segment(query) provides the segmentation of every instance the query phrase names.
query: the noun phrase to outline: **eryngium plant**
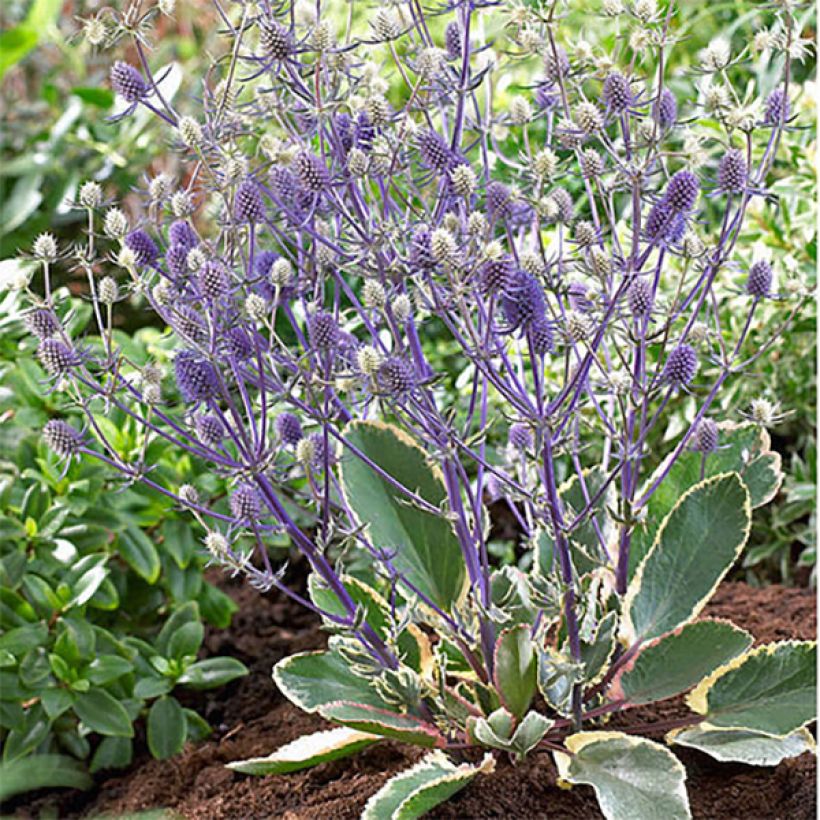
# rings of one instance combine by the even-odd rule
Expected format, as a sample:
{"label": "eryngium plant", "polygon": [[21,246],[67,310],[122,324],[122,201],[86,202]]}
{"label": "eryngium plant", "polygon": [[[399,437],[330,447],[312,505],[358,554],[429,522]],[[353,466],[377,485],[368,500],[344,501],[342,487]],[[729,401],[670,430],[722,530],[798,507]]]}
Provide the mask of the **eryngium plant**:
{"label": "eryngium plant", "polygon": [[[665,747],[636,733],[671,730],[667,742],[699,747],[719,758],[767,764],[811,747],[805,726],[814,716],[814,649],[808,642],[751,647],[752,636],[727,622],[695,619],[744,547],[752,509],[772,499],[782,476],[762,426],[717,417],[711,409],[726,380],[745,376],[777,340],[754,335],[755,313],[766,299],[782,301],[784,330],[802,300],[797,287],[777,289],[768,258],[744,268],[735,261],[749,208],[778,207],[767,189],[784,130],[792,126],[789,71],[803,49],[790,3],[771,8],[765,48],[783,64],[781,79],[741,99],[732,85],[754,54],[715,42],[693,72],[667,77],[675,22],[674,5],[604,3],[621,28],[614,53],[569,47],[561,34],[562,3],[536,3],[506,12],[481,3],[459,2],[424,12],[418,3],[398,3],[372,12],[367,26],[334,29],[333,8],[246,3],[220,12],[227,48],[204,79],[187,113],[170,106],[144,52],[146,20],[119,19],[114,35],[134,32],[139,65],[115,64],[110,75],[125,115],[145,105],[167,123],[169,151],[184,177],[157,176],[146,186],[147,214],[138,224],[104,204],[92,182],[79,193],[90,231],[74,262],[88,277],[97,333],[70,339],[58,322],[48,276],[59,253],[46,236],[37,245],[45,286],[29,317],[44,369],[88,418],[84,432],[52,420],[45,437],[66,458],[86,453],[174,498],[202,523],[212,557],[262,589],[278,588],[317,612],[332,635],[326,651],[288,657],[274,669],[275,682],[292,702],[340,726],[260,759],[233,764],[241,772],[275,772],[301,768],[391,737],[437,750],[370,799],[366,817],[413,817],[458,790],[503,751],[519,758],[534,750],[552,750],[564,781],[593,784],[608,817],[687,817],[683,768]],[[112,316],[129,290],[172,332],[178,347],[171,374],[130,358],[112,334]],[[227,502],[157,480],[148,454],[159,445],[183,449],[234,482]],[[532,569],[493,565],[488,550],[490,502],[503,500],[517,521]],[[614,713],[691,690],[689,719],[616,732],[599,729]],[[312,568],[306,597],[285,586],[266,545],[284,533]],[[650,452],[661,423],[683,393],[696,397],[696,417],[665,453]],[[142,445],[124,452],[97,419],[115,407],[142,429]],[[460,355],[455,375],[427,355],[439,339],[455,341]],[[104,246],[125,275],[99,277]],[[490,750],[480,765],[458,759],[469,746]],[[513,82],[522,96],[503,96]]]}

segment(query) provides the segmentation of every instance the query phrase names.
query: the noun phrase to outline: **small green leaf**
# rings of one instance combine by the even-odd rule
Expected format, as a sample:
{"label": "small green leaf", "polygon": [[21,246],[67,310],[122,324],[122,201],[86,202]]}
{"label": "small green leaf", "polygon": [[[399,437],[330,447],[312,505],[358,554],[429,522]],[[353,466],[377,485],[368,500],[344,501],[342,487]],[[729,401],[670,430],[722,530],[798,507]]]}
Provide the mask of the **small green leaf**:
{"label": "small green leaf", "polygon": [[114,94],[107,89],[94,87],[75,87],[71,89],[71,93],[87,103],[101,109],[108,109],[113,105],[114,99]]}
{"label": "small green leaf", "polygon": [[494,771],[494,762],[491,755],[486,755],[480,765],[464,764],[456,766],[440,750],[429,754],[413,767],[393,777],[375,794],[368,801],[361,816],[362,820],[415,820],[433,809],[465,787],[480,773]]}
{"label": "small green leaf", "polygon": [[166,657],[170,655],[170,644],[177,631],[183,628],[186,624],[193,623],[198,623],[200,619],[199,609],[196,602],[190,601],[182,606],[178,607],[168,619],[163,626],[156,640],[156,650],[162,655]]}
{"label": "small green leaf", "polygon": [[147,722],[147,739],[149,748],[154,758],[159,759],[166,759],[179,753],[184,745],[187,732],[187,722],[181,706],[175,698],[168,696],[163,696],[154,702],[149,710]]}
{"label": "small green leaf", "polygon": [[536,675],[536,658],[530,634],[530,627],[525,624],[520,624],[502,632],[496,643],[494,662],[494,683],[505,706],[517,717],[522,717],[526,712],[536,691],[537,686]]}
{"label": "small green leaf", "polygon": [[133,740],[123,737],[104,737],[98,746],[93,756],[89,767],[92,774],[108,769],[119,769],[128,766],[131,762],[133,754]]}
{"label": "small green leaf", "polygon": [[616,732],[594,731],[575,734],[566,738],[565,743],[572,756],[556,752],[555,757],[560,779],[568,783],[589,785],[594,787],[602,813],[609,820],[684,820],[691,817],[685,785],[685,770],[675,756],[661,745],[639,737]]}
{"label": "small green leaf", "polygon": [[538,650],[537,684],[540,692],[549,705],[564,716],[568,716],[571,710],[571,697],[574,684],[582,682],[584,677],[584,668],[582,663],[575,662],[569,655],[558,652],[550,647],[546,647]]}
{"label": "small green leaf", "polygon": [[113,654],[100,654],[91,662],[85,676],[95,685],[99,686],[103,686],[133,671],[133,666],[127,659]]}
{"label": "small green leaf", "polygon": [[92,781],[81,763],[67,756],[44,754],[35,755],[9,763],[0,764],[0,801],[4,801],[17,794],[47,788],[63,788],[86,789],[91,787]]}
{"label": "small green leaf", "polygon": [[781,738],[801,728],[816,718],[816,643],[807,641],[803,642],[792,641],[759,646],[717,670],[687,696],[687,705],[703,717],[710,728],[729,728],[744,729]]}
{"label": "small green leaf", "polygon": [[418,745],[429,747],[445,745],[445,739],[434,726],[414,717],[359,703],[337,702],[320,707],[319,713],[328,720],[362,731]]}
{"label": "small green leaf", "polygon": [[196,689],[208,689],[220,686],[249,673],[247,667],[238,660],[230,657],[215,657],[196,662],[188,666],[178,682]]}
{"label": "small green leaf", "polygon": [[181,660],[184,656],[196,656],[204,638],[204,626],[198,621],[193,621],[183,625],[172,635],[168,645],[168,656],[177,660]]}
{"label": "small green leaf", "polygon": [[693,486],[680,498],[659,529],[654,542],[629,585],[623,604],[625,615],[622,636],[631,643],[657,638],[694,618],[704,606],[739,555],[748,536],[751,518],[748,491],[735,472],[716,476]]}
{"label": "small green leaf", "polygon": [[133,737],[134,733],[131,719],[122,705],[107,691],[100,689],[92,689],[88,692],[77,693],[73,709],[88,728],[103,735],[126,737]]}
{"label": "small green leaf", "polygon": [[281,774],[308,768],[328,761],[346,757],[380,740],[379,736],[344,727],[307,735],[283,746],[267,757],[252,758],[227,764],[227,768],[246,774],[260,775]]}
{"label": "small green leaf", "polygon": [[759,733],[743,730],[723,730],[695,727],[671,732],[666,738],[669,745],[678,745],[697,749],[722,762],[740,762],[748,765],[775,766],[784,760],[809,752],[815,752],[816,746],[813,736],[807,729],[801,729],[785,737],[773,737]]}
{"label": "small green leaf", "polygon": [[610,699],[624,699],[634,705],[652,702],[675,696],[693,687],[714,670],[746,651],[752,644],[752,636],[728,622],[703,620],[685,626],[646,645],[632,661],[616,677],[609,691]]}
{"label": "small green leaf", "polygon": [[154,584],[159,578],[161,567],[159,556],[156,548],[148,536],[136,526],[131,525],[120,534],[117,543],[119,552],[128,565],[149,584]]}

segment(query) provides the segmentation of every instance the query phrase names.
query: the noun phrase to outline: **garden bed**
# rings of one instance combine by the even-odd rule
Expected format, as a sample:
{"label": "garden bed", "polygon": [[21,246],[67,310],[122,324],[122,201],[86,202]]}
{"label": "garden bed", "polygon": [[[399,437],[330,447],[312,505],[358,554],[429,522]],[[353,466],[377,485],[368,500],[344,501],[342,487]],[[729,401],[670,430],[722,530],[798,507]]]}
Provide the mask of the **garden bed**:
{"label": "garden bed", "polygon": [[[309,731],[322,728],[323,721],[298,710],[278,694],[270,678],[271,666],[286,654],[322,646],[324,638],[313,616],[275,594],[264,596],[238,582],[226,580],[222,585],[241,605],[230,630],[211,630],[206,640],[205,653],[237,656],[251,668],[250,676],[213,692],[194,693],[188,704],[196,707],[216,727],[213,737],[169,761],[155,761],[144,752],[127,771],[98,781],[93,791],[41,795],[17,807],[16,817],[33,817],[52,803],[61,817],[121,816],[146,809],[169,808],[169,815],[190,818],[312,818],[326,820],[358,817],[366,800],[391,776],[419,758],[423,751],[391,743],[380,744],[355,756],[290,775],[256,778],[233,773],[223,765],[229,761],[265,754]],[[718,763],[700,752],[675,749],[689,771],[687,788],[695,818],[754,818],[799,820],[815,816],[816,759],[808,754],[771,768]],[[533,754],[519,767],[500,757],[495,773],[481,778],[435,811],[436,818],[591,818],[601,816],[591,787],[557,788],[551,754]],[[815,599],[811,590],[772,586],[758,590],[741,583],[724,583],[704,613],[713,617],[728,618],[750,631],[758,642],[814,637],[816,630]],[[639,723],[664,722],[687,713],[679,698],[630,712]]]}

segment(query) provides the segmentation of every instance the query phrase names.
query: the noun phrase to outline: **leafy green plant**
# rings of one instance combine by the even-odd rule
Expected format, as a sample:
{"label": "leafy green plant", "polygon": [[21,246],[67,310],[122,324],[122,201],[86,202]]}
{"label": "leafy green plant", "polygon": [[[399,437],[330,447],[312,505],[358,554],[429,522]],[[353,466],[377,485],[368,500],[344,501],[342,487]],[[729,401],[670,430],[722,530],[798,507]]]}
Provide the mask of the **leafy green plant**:
{"label": "leafy green plant", "polygon": [[[568,591],[555,572],[554,542],[546,531],[536,534],[531,547],[538,555],[529,574],[508,566],[492,574],[492,607],[480,614],[476,600],[466,596],[466,571],[458,547],[440,519],[401,498],[392,481],[414,488],[426,503],[444,504],[438,470],[427,464],[419,447],[402,431],[377,422],[354,422],[349,432],[356,447],[372,459],[379,471],[351,458],[342,462],[341,479],[346,502],[377,542],[394,545],[407,581],[341,576],[360,613],[354,629],[369,623],[398,662],[389,669],[375,661],[333,615],[342,611],[337,597],[314,575],[309,586],[313,603],[327,614],[324,625],[332,634],[327,651],[296,654],[277,663],[273,677],[283,694],[301,709],[320,715],[341,728],[302,738],[267,756],[231,763],[231,769],[251,774],[286,773],[347,755],[388,737],[432,749],[420,764],[390,780],[367,804],[363,817],[416,818],[493,766],[490,755],[481,763],[456,765],[443,753],[469,747],[500,751],[520,760],[535,748],[552,750],[563,781],[593,785],[606,817],[689,817],[684,768],[663,744],[603,727],[613,714],[686,693],[691,716],[668,724],[667,743],[696,747],[718,759],[765,765],[814,748],[805,726],[814,719],[816,647],[810,642],[775,643],[753,648],[751,635],[728,622],[697,617],[742,551],[750,531],[752,510],[772,500],[783,480],[779,456],[768,448],[768,436],[752,423],[722,427],[723,448],[707,456],[687,452],[669,469],[661,490],[653,496],[633,542],[636,557],[625,596],[616,594],[611,568],[580,527],[569,543],[578,586],[581,590],[581,662],[573,659],[561,607]],[[479,662],[472,647],[480,616],[488,617],[497,636],[491,665]],[[583,508],[584,501],[572,480],[558,489],[568,515]],[[593,512],[601,532],[614,531],[614,498]],[[581,691],[581,721],[573,711],[573,691]]]}

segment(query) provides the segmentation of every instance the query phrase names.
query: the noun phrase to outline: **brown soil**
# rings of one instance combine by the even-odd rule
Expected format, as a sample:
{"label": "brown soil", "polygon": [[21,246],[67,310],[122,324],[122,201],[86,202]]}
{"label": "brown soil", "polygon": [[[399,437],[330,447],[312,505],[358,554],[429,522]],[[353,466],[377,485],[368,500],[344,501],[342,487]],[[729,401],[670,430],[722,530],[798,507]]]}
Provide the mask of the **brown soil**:
{"label": "brown soil", "polygon": [[[350,758],[289,775],[259,778],[235,774],[223,766],[229,761],[265,754],[302,734],[324,727],[323,720],[303,714],[283,699],[270,679],[271,666],[287,653],[322,646],[324,639],[311,616],[277,596],[263,596],[247,587],[229,581],[224,586],[242,606],[230,630],[209,632],[205,651],[236,656],[251,668],[250,676],[213,693],[199,693],[187,702],[200,710],[216,728],[211,740],[190,747],[172,761],[156,762],[144,753],[127,772],[99,781],[94,791],[42,795],[17,810],[16,817],[34,817],[49,808],[61,817],[119,817],[146,809],[167,808],[168,816],[212,820],[219,818],[270,818],[332,820],[358,817],[365,802],[389,777],[419,759],[419,750],[387,742]],[[770,769],[718,763],[696,751],[684,750],[679,753],[689,773],[687,784],[694,817],[712,820],[801,820],[815,816],[816,769],[814,756],[807,754]],[[557,788],[551,755],[542,752],[515,767],[501,757],[493,774],[481,777],[433,813],[438,818],[554,818],[587,820],[601,816],[591,787],[576,787],[569,791]],[[757,590],[742,583],[723,584],[704,615],[728,618],[752,632],[758,642],[815,636],[816,622],[814,595],[808,590],[773,586]],[[666,721],[688,713],[680,698],[614,718],[611,726]]]}

